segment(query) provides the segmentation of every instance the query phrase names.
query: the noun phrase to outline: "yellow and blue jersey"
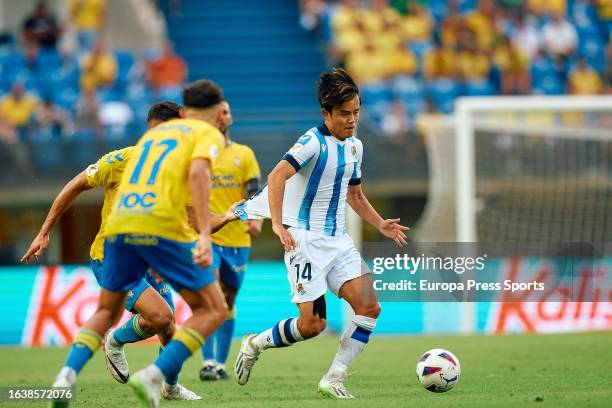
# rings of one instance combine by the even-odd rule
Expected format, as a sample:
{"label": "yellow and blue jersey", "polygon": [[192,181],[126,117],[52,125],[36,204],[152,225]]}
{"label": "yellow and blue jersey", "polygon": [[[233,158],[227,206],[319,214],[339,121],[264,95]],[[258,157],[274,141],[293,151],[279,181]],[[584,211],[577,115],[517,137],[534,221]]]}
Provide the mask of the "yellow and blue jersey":
{"label": "yellow and blue jersey", "polygon": [[[220,155],[214,167],[214,172],[210,203],[210,210],[218,214],[223,214],[234,203],[244,198],[245,185],[250,180],[260,178],[260,169],[254,154],[248,146],[231,142]],[[247,231],[247,227],[244,221],[237,221],[228,224],[212,236],[212,240],[215,244],[226,247],[251,247],[251,238]]]}
{"label": "yellow and blue jersey", "polygon": [[134,150],[133,146],[108,153],[100,158],[97,162],[87,167],[85,172],[89,186],[94,187],[105,187],[104,200],[101,215],[101,224],[98,232],[90,249],[90,256],[92,260],[102,261],[104,257],[104,237],[105,227],[119,183],[123,174],[126,165]]}
{"label": "yellow and blue jersey", "polygon": [[132,159],[128,162],[119,185],[114,203],[105,228],[105,236],[121,234],[136,234],[158,236],[172,241],[185,242],[193,241],[193,231],[187,221],[186,206],[190,200],[188,174],[192,160],[197,158],[208,159],[213,169],[217,157],[224,150],[223,136],[218,129],[207,122],[195,119],[176,119],[164,123],[146,132],[135,147]]}

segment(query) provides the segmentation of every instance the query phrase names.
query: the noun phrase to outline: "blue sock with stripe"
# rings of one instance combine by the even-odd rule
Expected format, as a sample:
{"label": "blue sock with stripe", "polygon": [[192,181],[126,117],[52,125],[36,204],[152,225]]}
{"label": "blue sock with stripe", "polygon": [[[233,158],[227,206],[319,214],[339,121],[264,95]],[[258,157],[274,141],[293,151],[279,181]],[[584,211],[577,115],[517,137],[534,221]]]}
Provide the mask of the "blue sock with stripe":
{"label": "blue sock with stripe", "polygon": [[100,346],[102,341],[102,339],[99,334],[89,329],[83,328],[78,332],[72,345],[64,365],[71,368],[78,374],[83,367],[93,355]]}
{"label": "blue sock with stripe", "polygon": [[200,334],[191,329],[183,327],[177,330],[172,340],[164,348],[155,362],[154,365],[158,367],[166,379],[170,378],[174,375],[178,375],[185,360],[190,357],[193,353],[201,347],[204,341]]}
{"label": "blue sock with stripe", "polygon": [[264,350],[268,348],[286,347],[300,341],[304,340],[297,327],[298,318],[290,318],[281,321],[273,326],[273,327],[261,333],[254,338],[253,342],[257,345],[260,350]]}
{"label": "blue sock with stripe", "polygon": [[152,337],[153,334],[149,334],[144,331],[140,326],[139,322],[140,314],[136,314],[121,326],[116,329],[113,333],[113,337],[116,342],[120,345],[128,343],[132,343],[136,342]]}
{"label": "blue sock with stripe", "polygon": [[361,353],[368,342],[370,336],[376,325],[376,319],[370,317],[359,315],[355,315],[352,320],[347,326],[340,340],[340,346],[335,356],[331,366],[327,374],[327,378],[343,378],[347,371],[348,367],[350,367]]}
{"label": "blue sock with stripe", "polygon": [[[178,378],[179,374],[178,372],[176,373],[168,374],[165,378],[165,380],[166,384],[173,385],[177,384],[178,382]],[[165,347],[161,346],[159,348],[159,355],[161,355]]]}

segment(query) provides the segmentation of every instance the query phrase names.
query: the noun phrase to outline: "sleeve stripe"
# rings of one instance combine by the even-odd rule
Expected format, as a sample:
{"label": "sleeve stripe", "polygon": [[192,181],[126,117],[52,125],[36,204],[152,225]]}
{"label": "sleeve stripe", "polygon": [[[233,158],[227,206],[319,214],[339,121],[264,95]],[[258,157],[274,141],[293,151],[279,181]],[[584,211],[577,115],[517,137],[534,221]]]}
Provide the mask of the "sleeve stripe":
{"label": "sleeve stripe", "polygon": [[288,154],[285,154],[282,159],[283,160],[285,160],[291,164],[297,172],[301,170],[301,166],[300,165],[294,157]]}
{"label": "sleeve stripe", "polygon": [[361,184],[361,178],[357,178],[355,179],[350,179],[348,184],[351,185],[357,185]]}

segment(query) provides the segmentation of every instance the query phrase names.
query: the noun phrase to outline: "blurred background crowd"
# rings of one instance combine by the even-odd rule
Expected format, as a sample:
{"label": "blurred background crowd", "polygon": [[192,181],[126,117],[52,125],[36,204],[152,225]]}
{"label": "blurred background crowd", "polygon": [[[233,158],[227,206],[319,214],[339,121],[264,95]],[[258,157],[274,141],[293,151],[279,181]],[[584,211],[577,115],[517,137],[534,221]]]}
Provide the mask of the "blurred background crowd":
{"label": "blurred background crowd", "polygon": [[307,30],[318,33],[330,65],[344,65],[360,83],[369,115],[385,134],[400,135],[413,126],[415,117],[422,112],[452,113],[455,99],[460,96],[499,95],[519,95],[598,94],[612,92],[612,44],[609,40],[612,29],[612,0],[600,0],[344,0],[337,2],[318,0],[301,0],[301,25]]}
{"label": "blurred background crowd", "polygon": [[[105,43],[107,0],[69,0],[64,2],[66,19],[62,21],[51,12],[44,1],[39,2],[24,18],[19,32],[5,32],[0,35],[0,141],[7,145],[28,146],[18,153],[29,156],[38,167],[49,168],[64,161],[66,154],[72,155],[71,161],[85,166],[97,152],[122,147],[139,136],[144,129],[144,118],[152,102],[165,99],[180,102],[181,88],[187,78],[187,66],[183,59],[174,53],[172,44],[168,42],[159,47],[138,54],[130,50],[112,49]],[[63,149],[60,141],[70,141],[70,149]],[[19,160],[20,166],[28,161]]]}

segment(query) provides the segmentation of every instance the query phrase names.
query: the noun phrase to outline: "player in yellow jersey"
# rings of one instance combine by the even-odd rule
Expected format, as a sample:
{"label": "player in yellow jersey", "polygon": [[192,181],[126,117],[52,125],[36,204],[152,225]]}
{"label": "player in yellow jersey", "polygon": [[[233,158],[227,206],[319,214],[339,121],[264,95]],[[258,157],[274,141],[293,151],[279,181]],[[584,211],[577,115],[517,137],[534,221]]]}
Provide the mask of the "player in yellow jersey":
{"label": "player in yellow jersey", "polygon": [[[177,119],[166,122],[146,132],[139,141],[123,173],[105,229],[104,261],[101,284],[102,288],[97,310],[77,335],[64,366],[57,377],[53,387],[74,386],[76,375],[100,345],[103,335],[119,317],[128,291],[143,278],[148,268],[152,268],[175,288],[191,307],[193,314],[174,335],[153,364],[130,377],[128,384],[133,387],[142,406],[158,407],[163,380],[178,374],[183,363],[223,321],[227,314],[227,305],[210,266],[212,255],[210,239],[211,229],[209,213],[210,170],[223,146],[223,138],[216,126],[220,126],[222,90],[211,81],[198,81],[184,89],[185,119]],[[190,195],[199,233],[197,241],[193,241],[193,232],[187,222],[186,205]]]}
{"label": "player in yellow jersey", "polygon": [[[203,367],[200,372],[200,380],[228,379],[225,364],[229,351],[234,330],[235,318],[234,302],[243,280],[250,254],[251,236],[260,235],[263,220],[249,220],[245,222],[234,222],[212,235],[214,257],[213,266],[218,276],[230,311],[226,320],[213,336],[208,339],[201,349],[204,359]],[[223,120],[220,130],[224,134],[226,147],[214,166],[210,211],[217,213],[222,212],[227,205],[252,195],[258,191],[260,180],[260,169],[254,154],[248,146],[233,142],[229,137],[229,128],[234,122],[228,102],[223,102]]]}
{"label": "player in yellow jersey", "polygon": [[[104,237],[104,227],[122,174],[126,164],[132,154],[134,147],[130,146],[107,154],[76,176],[63,188],[54,201],[43,225],[22,259],[27,264],[31,258],[38,259],[47,249],[52,228],[67,209],[82,192],[97,187],[105,187],[104,203],[101,214],[101,226],[90,250],[91,266],[97,281],[101,283]],[[163,346],[171,340],[175,330],[173,313],[174,307],[169,284],[156,278],[147,272],[144,278],[128,292],[125,308],[135,314],[130,320],[113,332],[109,331],[106,342],[108,351],[110,341],[108,336],[113,335],[113,342],[125,343],[139,341],[157,334]],[[180,118],[182,114],[182,107],[176,103],[167,101],[158,103],[152,106],[147,117],[147,125],[150,129],[167,120]],[[179,385],[171,380],[177,387],[165,387],[175,392],[163,394],[168,399],[188,399],[199,398],[196,394]],[[107,360],[107,367],[117,381],[125,383],[129,374],[126,361],[123,371],[118,369],[119,364],[115,365]],[[233,212],[233,205],[222,218],[211,213],[214,231],[221,228],[224,224],[235,219]],[[118,352],[125,361],[123,350],[120,346]]]}

